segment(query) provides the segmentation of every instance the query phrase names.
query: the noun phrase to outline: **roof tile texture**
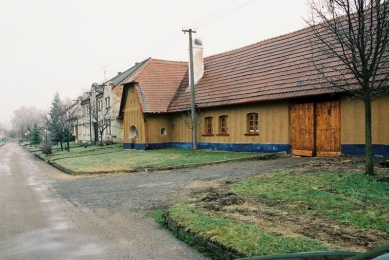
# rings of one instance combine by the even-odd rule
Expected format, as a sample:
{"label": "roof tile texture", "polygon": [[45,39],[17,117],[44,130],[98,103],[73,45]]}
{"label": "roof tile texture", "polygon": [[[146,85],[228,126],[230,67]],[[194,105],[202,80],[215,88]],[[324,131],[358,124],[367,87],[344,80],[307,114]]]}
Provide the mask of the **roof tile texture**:
{"label": "roof tile texture", "polygon": [[[206,107],[239,104],[251,102],[291,98],[305,96],[332,93],[333,89],[320,83],[319,76],[312,63],[311,44],[311,31],[307,28],[296,32],[274,38],[238,49],[208,57],[204,59],[205,72],[204,76],[195,87],[195,100],[198,107]],[[186,75],[169,107],[169,111],[176,111],[187,109],[190,105],[190,92],[188,92],[188,79]]]}
{"label": "roof tile texture", "polygon": [[157,113],[166,112],[172,98],[176,92],[188,68],[187,62],[168,61],[153,59],[149,59],[135,75],[131,75],[123,84],[134,82],[138,83],[137,90],[143,113]]}

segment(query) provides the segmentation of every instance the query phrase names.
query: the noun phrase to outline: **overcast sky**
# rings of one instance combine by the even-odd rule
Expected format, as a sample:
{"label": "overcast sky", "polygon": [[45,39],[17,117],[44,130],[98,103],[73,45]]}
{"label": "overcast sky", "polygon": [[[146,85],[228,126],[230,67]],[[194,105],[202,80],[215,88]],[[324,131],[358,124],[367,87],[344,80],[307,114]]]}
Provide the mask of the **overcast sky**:
{"label": "overcast sky", "polygon": [[100,82],[113,77],[120,71],[124,71],[138,62],[150,57],[158,59],[188,61],[188,35],[182,32],[182,28],[194,28],[198,32],[192,36],[203,39],[204,55],[208,56],[238,48],[307,27],[302,17],[306,18],[309,14],[305,0],[147,0],[0,0],[0,80],[1,84],[0,105],[0,124],[9,126],[14,111],[22,106],[34,106],[40,109],[48,110],[55,93],[58,92],[61,98],[75,99],[95,82]]}

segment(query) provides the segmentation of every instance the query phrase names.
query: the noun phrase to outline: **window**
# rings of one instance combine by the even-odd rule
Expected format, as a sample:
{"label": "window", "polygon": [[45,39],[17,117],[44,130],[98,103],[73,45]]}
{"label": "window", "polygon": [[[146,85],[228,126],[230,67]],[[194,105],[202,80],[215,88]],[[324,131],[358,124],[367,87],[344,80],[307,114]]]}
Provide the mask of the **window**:
{"label": "window", "polygon": [[166,128],[161,128],[161,132],[160,130],[161,134],[162,135],[166,135]]}
{"label": "window", "polygon": [[98,107],[97,107],[100,112],[102,110],[103,102],[104,101],[100,100],[97,102]]}
{"label": "window", "polygon": [[220,116],[219,118],[220,134],[224,135],[227,134],[228,134],[228,116]]}
{"label": "window", "polygon": [[108,120],[107,125],[105,133],[106,131],[106,135],[110,135],[111,133],[111,122],[109,121]]}
{"label": "window", "polygon": [[247,114],[247,126],[248,134],[258,134],[258,113],[251,113]]}
{"label": "window", "polygon": [[110,108],[110,97],[106,97],[105,100],[105,106],[107,109]]}
{"label": "window", "polygon": [[205,120],[205,129],[204,131],[205,135],[213,135],[213,118],[211,117],[206,117]]}

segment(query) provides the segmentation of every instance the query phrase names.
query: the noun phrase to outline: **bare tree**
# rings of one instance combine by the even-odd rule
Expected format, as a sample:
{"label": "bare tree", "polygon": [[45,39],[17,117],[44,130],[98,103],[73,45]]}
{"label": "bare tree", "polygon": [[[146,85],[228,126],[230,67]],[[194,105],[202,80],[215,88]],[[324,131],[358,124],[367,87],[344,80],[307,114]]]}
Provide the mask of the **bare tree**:
{"label": "bare tree", "polygon": [[[200,116],[200,111],[195,111],[194,117],[195,116],[194,121],[192,118],[192,114],[190,110],[187,111],[182,113],[182,120],[187,128],[191,129],[192,130],[194,128],[198,128],[198,126],[202,123],[202,119]],[[192,142],[192,154],[194,154],[194,150],[193,139]]]}
{"label": "bare tree", "polygon": [[308,0],[311,13],[308,23],[313,32],[312,45],[312,58],[315,68],[321,77],[322,83],[332,87],[337,91],[346,92],[363,101],[365,109],[365,135],[366,175],[374,175],[372,144],[371,115],[371,102],[382,95],[388,92],[388,82],[389,70],[388,63],[389,23],[388,0]]}
{"label": "bare tree", "polygon": [[98,100],[98,101],[95,106],[91,106],[91,113],[93,120],[95,123],[99,137],[100,142],[97,142],[102,146],[104,141],[103,138],[104,133],[106,130],[111,128],[111,123],[116,120],[116,115],[112,110],[112,106],[102,105],[102,100]]}
{"label": "bare tree", "polygon": [[27,129],[28,128],[32,129],[35,123],[39,126],[42,124],[42,119],[43,111],[40,110],[33,106],[28,107],[24,106],[22,106],[13,112],[13,117],[11,121],[12,123],[12,127],[15,132],[17,136],[23,140]]}
{"label": "bare tree", "polygon": [[68,99],[63,106],[62,111],[63,115],[62,120],[62,124],[66,134],[65,135],[65,140],[67,144],[66,147],[69,153],[70,150],[70,135],[71,137],[73,133],[72,131],[79,118],[77,106],[77,102],[72,102]]}
{"label": "bare tree", "polygon": [[91,126],[93,123],[96,133],[96,138],[97,144],[103,145],[104,141],[104,132],[108,132],[109,136],[111,133],[111,124],[117,119],[117,115],[118,111],[114,110],[116,106],[110,102],[116,102],[111,100],[111,97],[116,94],[106,85],[99,85],[94,83],[90,92],[86,92],[90,95],[89,112],[88,116],[90,121]]}

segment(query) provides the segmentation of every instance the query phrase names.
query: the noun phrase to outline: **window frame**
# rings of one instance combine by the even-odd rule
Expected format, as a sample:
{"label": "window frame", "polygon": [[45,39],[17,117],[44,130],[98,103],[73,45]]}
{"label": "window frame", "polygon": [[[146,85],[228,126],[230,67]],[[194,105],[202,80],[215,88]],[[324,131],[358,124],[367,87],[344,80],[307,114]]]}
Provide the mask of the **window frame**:
{"label": "window frame", "polygon": [[106,97],[105,100],[105,105],[106,109],[109,109],[111,107],[110,102],[110,97]]}
{"label": "window frame", "polygon": [[228,116],[226,115],[222,115],[220,116],[219,117],[219,132],[218,136],[227,136],[229,135],[228,128]]}
{"label": "window frame", "polygon": [[111,125],[111,121],[107,121],[107,126],[105,130],[105,134],[107,135],[111,135],[112,133]]}
{"label": "window frame", "polygon": [[203,136],[212,136],[214,135],[213,128],[213,117],[209,116],[204,118],[204,132]]}
{"label": "window frame", "polygon": [[103,102],[101,99],[97,101],[97,105],[98,111],[102,111],[103,106]]}
{"label": "window frame", "polygon": [[252,113],[248,113],[246,117],[247,122],[246,125],[246,134],[244,135],[259,135],[259,114],[255,112],[250,112]]}

